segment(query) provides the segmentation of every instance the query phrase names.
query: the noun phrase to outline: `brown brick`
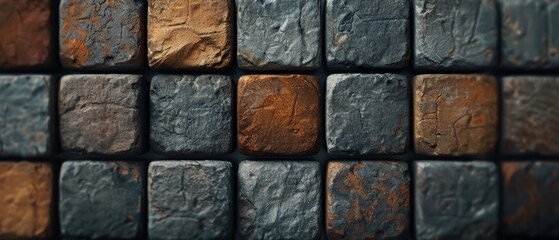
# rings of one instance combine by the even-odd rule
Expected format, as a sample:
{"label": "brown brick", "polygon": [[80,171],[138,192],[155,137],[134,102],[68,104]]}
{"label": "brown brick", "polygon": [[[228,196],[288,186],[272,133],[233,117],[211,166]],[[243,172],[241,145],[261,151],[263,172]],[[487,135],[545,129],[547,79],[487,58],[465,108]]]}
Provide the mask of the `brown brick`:
{"label": "brown brick", "polygon": [[238,144],[240,152],[245,154],[302,155],[316,153],[318,149],[318,139],[320,127],[320,104],[319,81],[318,77],[303,75],[248,75],[240,78],[239,82],[237,104]]}
{"label": "brown brick", "polygon": [[497,137],[497,119],[498,107],[497,86],[494,77],[482,75],[441,75],[417,75],[414,80],[414,129],[415,151],[422,154],[437,155],[467,155],[486,154],[494,149]]}
{"label": "brown brick", "polygon": [[0,162],[0,239],[20,239],[45,238],[49,236],[51,232],[51,212],[52,190],[52,172],[50,164],[44,163],[16,162]]}

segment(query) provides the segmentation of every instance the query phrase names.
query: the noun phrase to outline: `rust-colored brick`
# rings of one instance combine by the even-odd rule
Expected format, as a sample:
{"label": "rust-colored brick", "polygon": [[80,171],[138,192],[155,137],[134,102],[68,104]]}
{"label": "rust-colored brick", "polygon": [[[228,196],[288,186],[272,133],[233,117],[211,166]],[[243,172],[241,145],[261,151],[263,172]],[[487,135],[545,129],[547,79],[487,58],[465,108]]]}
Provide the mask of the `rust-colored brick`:
{"label": "rust-colored brick", "polygon": [[0,32],[2,35],[0,38],[0,68],[46,67],[50,65],[52,60],[51,33],[51,21],[50,0],[0,0]]}
{"label": "rust-colored brick", "polygon": [[483,75],[417,75],[414,80],[414,129],[415,151],[422,154],[437,155],[475,155],[486,154],[494,149],[497,137],[498,101],[496,80],[492,77]]}
{"label": "rust-colored brick", "polygon": [[0,239],[28,239],[45,238],[49,236],[51,232],[51,212],[52,190],[52,172],[50,164],[42,163],[18,162],[0,162]]}
{"label": "rust-colored brick", "polygon": [[248,75],[240,78],[238,86],[237,111],[238,117],[237,121],[238,127],[238,145],[241,153],[255,155],[263,154],[284,155],[303,155],[316,153],[318,149],[318,139],[320,127],[320,94],[318,77],[303,75]]}

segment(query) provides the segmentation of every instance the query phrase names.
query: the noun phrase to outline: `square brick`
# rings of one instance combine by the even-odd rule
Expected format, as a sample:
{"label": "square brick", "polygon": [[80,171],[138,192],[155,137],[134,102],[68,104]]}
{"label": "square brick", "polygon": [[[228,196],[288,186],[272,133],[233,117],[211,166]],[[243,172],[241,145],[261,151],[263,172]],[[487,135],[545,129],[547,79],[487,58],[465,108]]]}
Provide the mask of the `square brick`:
{"label": "square brick", "polygon": [[276,155],[306,155],[315,153],[319,150],[320,112],[320,93],[318,77],[303,75],[248,75],[239,78],[237,100],[237,115],[238,145],[241,153],[255,155],[269,154]]}
{"label": "square brick", "polygon": [[503,188],[503,200],[504,204],[503,209],[502,219],[503,232],[507,235],[537,238],[537,237],[558,238],[559,234],[559,162],[505,162],[502,164]]}
{"label": "square brick", "polygon": [[142,132],[143,128],[141,119],[144,110],[141,106],[143,88],[142,77],[138,75],[123,75],[110,74],[106,75],[68,75],[61,78],[59,96],[59,106],[61,144],[63,149],[67,151],[76,151],[91,154],[136,154],[141,153],[142,149],[143,136]]}
{"label": "square brick", "polygon": [[184,69],[217,70],[226,68],[230,66],[233,58],[233,46],[234,6],[232,0],[148,0],[148,59],[150,67],[157,69]]}
{"label": "square brick", "polygon": [[543,77],[519,76],[517,77],[505,77],[503,80],[503,99],[504,103],[503,116],[503,131],[502,135],[503,145],[502,152],[509,154],[523,154],[527,153],[550,154],[555,154],[559,153],[559,104],[559,77]]}
{"label": "square brick", "polygon": [[223,161],[155,161],[150,164],[148,172],[148,197],[149,201],[148,212],[149,224],[148,222],[149,239],[229,239],[232,235],[233,225],[232,186],[231,163]]}
{"label": "square brick", "polygon": [[98,239],[103,238],[133,239],[138,237],[144,220],[142,216],[143,190],[143,171],[140,163],[125,162],[75,161],[63,162],[60,172],[60,202],[59,206],[61,234],[65,237]]}
{"label": "square brick", "polygon": [[5,75],[0,77],[0,155],[9,156],[36,156],[47,155],[52,152],[52,139],[53,127],[52,116],[53,102],[50,97],[51,87],[51,77],[46,75]]}
{"label": "square brick", "polygon": [[123,0],[117,1],[95,0],[86,1],[78,0],[61,0],[60,5],[60,57],[62,65],[67,68],[80,69],[122,69],[142,67],[145,51],[143,26],[145,23],[144,10],[144,2],[137,0]]}
{"label": "square brick", "polygon": [[232,100],[233,86],[230,77],[218,75],[202,75],[197,77],[186,75],[156,75],[151,82],[150,100],[151,132],[150,136],[152,149],[158,153],[169,154],[189,154],[193,153],[214,154],[223,154],[231,152],[233,147],[232,134]]}
{"label": "square brick", "polygon": [[278,162],[268,161],[264,162],[252,161],[244,161],[239,164],[238,175],[238,209],[239,213],[238,226],[238,233],[239,239],[318,239],[321,227],[321,206],[322,202],[321,191],[321,178],[319,162],[290,161]]}
{"label": "square brick", "polygon": [[408,82],[406,76],[393,74],[337,74],[328,76],[326,90],[326,137],[327,149],[330,154],[368,155],[373,154],[400,154],[407,151],[409,130],[409,111]]}
{"label": "square brick", "polygon": [[52,19],[50,5],[51,0],[0,0],[0,32],[4,34],[0,38],[0,68],[44,68],[51,65],[53,61],[53,49],[51,40],[52,28]]}
{"label": "square brick", "polygon": [[345,1],[335,0],[326,0],[326,60],[329,68],[354,70],[363,69],[386,68],[402,68],[408,66],[410,58],[410,4],[408,0],[349,0]]}
{"label": "square brick", "polygon": [[326,230],[329,239],[409,239],[410,203],[410,178],[407,162],[402,162],[338,161],[328,163],[326,182]]}
{"label": "square brick", "polygon": [[313,70],[318,68],[321,63],[321,4],[321,0],[293,0],[271,1],[236,0],[237,12],[237,59],[239,68],[247,70]]}
{"label": "square brick", "polygon": [[422,154],[437,155],[475,155],[486,154],[494,150],[496,144],[497,134],[498,104],[498,96],[496,80],[492,76],[480,75],[417,75],[414,80],[414,129],[415,151]]}
{"label": "square brick", "polygon": [[497,60],[498,22],[497,0],[458,0],[454,1],[442,0],[414,0],[415,8],[415,68],[427,70],[442,70],[446,69],[461,70],[479,70],[479,68],[494,66]]}
{"label": "square brick", "polygon": [[415,185],[415,217],[416,239],[462,239],[466,240],[485,239],[496,239],[497,235],[498,209],[498,177],[497,168],[494,163],[478,161],[472,162],[448,162],[420,161],[414,163]]}
{"label": "square brick", "polygon": [[52,218],[51,214],[52,202],[52,185],[53,181],[51,164],[45,163],[16,162],[0,162],[0,239],[27,239],[48,238],[52,232]]}

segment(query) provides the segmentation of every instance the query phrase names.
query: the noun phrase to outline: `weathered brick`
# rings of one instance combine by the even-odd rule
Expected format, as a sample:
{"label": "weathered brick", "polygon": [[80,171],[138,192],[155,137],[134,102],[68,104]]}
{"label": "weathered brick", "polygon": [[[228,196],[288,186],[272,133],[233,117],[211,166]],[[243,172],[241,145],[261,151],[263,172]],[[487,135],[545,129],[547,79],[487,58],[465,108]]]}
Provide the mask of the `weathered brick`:
{"label": "weathered brick", "polygon": [[326,140],[328,152],[334,154],[366,155],[371,154],[399,154],[405,152],[408,145],[409,125],[408,82],[406,76],[393,74],[337,74],[328,76],[326,90]]}
{"label": "weathered brick", "polygon": [[335,69],[347,69],[400,68],[405,67],[409,64],[410,56],[410,28],[409,24],[410,4],[408,0],[393,0],[389,1],[379,0],[350,0],[346,1],[334,0],[326,0],[326,56],[328,67]]}
{"label": "weathered brick", "polygon": [[52,181],[53,183],[51,165],[46,163],[14,162],[0,162],[0,239],[28,239],[47,238],[52,234],[51,224]]}
{"label": "weathered brick", "polygon": [[542,154],[554,154],[559,153],[559,104],[559,77],[540,77],[520,76],[518,77],[505,77],[503,80],[503,100],[504,104],[503,115],[503,131],[502,135],[503,145],[502,152],[509,154],[537,153]]}
{"label": "weathered brick", "polygon": [[531,162],[505,162],[502,164],[503,188],[503,200],[504,204],[503,209],[502,220],[503,232],[508,235],[528,237],[544,237],[555,238],[559,237],[559,163],[557,162]]}
{"label": "weathered brick", "polygon": [[0,32],[4,34],[0,38],[0,68],[43,68],[51,65],[53,52],[51,40],[52,29],[51,24],[50,0],[0,0]]}
{"label": "weathered brick", "polygon": [[497,134],[498,102],[496,81],[493,77],[484,75],[417,75],[414,80],[414,105],[415,151],[422,154],[437,155],[466,155],[485,154],[491,152],[496,144]]}
{"label": "weathered brick", "polygon": [[218,75],[202,75],[197,77],[186,75],[156,75],[151,82],[151,103],[150,107],[151,115],[151,132],[150,136],[152,149],[157,152],[165,154],[187,154],[191,153],[224,154],[232,151],[232,97],[233,87],[230,77]]}
{"label": "weathered brick", "polygon": [[409,239],[410,188],[409,184],[410,180],[407,162],[338,161],[340,162],[328,162],[326,185],[326,230],[329,239]]}
{"label": "weathered brick", "polygon": [[51,153],[52,148],[51,143],[52,139],[51,135],[53,125],[50,110],[54,102],[50,99],[51,83],[51,77],[44,75],[5,75],[0,77],[0,155],[17,156],[33,156],[46,155]]}
{"label": "weathered brick", "polygon": [[150,164],[148,175],[148,197],[149,201],[148,212],[149,224],[148,222],[149,239],[229,239],[232,235],[233,220],[231,163],[223,161],[155,161]]}
{"label": "weathered brick", "polygon": [[122,75],[111,74],[107,75],[69,75],[62,77],[60,84],[59,98],[60,132],[62,149],[69,151],[74,151],[97,154],[136,154],[142,152],[142,141],[143,137],[140,117],[143,117],[141,106],[142,78],[138,75]]}
{"label": "weathered brick", "polygon": [[318,239],[321,225],[321,178],[319,162],[291,161],[278,162],[270,161],[263,162],[253,161],[244,161],[239,164],[238,175],[238,209],[239,213],[238,226],[238,234],[240,239]]}
{"label": "weathered brick", "polygon": [[498,19],[497,10],[497,0],[459,0],[455,1],[441,0],[414,0],[415,8],[415,68],[432,70],[445,69],[461,69],[476,70],[482,67],[489,67],[495,65],[498,53],[497,49],[498,33],[497,23]]}
{"label": "weathered brick", "polygon": [[71,161],[62,163],[60,175],[60,202],[59,207],[61,232],[64,237],[85,238],[97,239],[104,238],[132,239],[137,238],[143,221],[141,208],[143,200],[143,171],[140,163],[99,161]]}
{"label": "weathered brick", "polygon": [[117,1],[95,0],[86,1],[78,0],[60,0],[60,57],[62,65],[67,68],[81,69],[85,68],[92,69],[99,69],[136,68],[142,66],[145,50],[143,26],[145,22],[143,14],[144,2],[139,0],[121,0]]}
{"label": "weathered brick", "polygon": [[485,239],[496,239],[498,216],[498,205],[497,168],[494,163],[478,161],[474,162],[448,162],[420,161],[414,163],[415,185],[415,200],[414,198],[416,239],[462,239],[466,240]]}
{"label": "weathered brick", "polygon": [[293,0],[271,1],[236,0],[237,8],[237,60],[240,68],[250,70],[304,70],[317,69],[321,62],[321,7],[320,0]]}
{"label": "weathered brick", "polygon": [[320,94],[318,77],[303,75],[248,75],[240,78],[238,86],[237,103],[238,146],[241,153],[256,155],[266,154],[281,155],[300,155],[316,153],[319,147],[318,143],[320,126]]}
{"label": "weathered brick", "polygon": [[210,70],[223,69],[230,66],[233,58],[233,7],[232,0],[193,0],[189,1],[177,0],[148,0],[148,57],[150,67],[158,69],[197,69]]}

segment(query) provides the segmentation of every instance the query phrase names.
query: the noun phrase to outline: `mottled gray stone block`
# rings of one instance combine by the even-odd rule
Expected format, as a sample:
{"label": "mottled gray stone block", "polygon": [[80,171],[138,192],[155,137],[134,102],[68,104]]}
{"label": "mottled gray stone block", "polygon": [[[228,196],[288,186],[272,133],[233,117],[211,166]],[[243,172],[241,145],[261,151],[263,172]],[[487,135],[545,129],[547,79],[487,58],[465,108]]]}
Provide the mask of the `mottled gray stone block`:
{"label": "mottled gray stone block", "polygon": [[559,66],[559,1],[555,0],[505,0],[500,2],[502,27],[501,28],[502,56],[502,63],[504,67],[519,68],[551,68]]}
{"label": "mottled gray stone block", "polygon": [[150,164],[148,172],[148,230],[150,239],[183,239],[187,240],[200,239],[230,239],[233,225],[232,214],[232,208],[231,163],[223,161],[155,161]]}
{"label": "mottled gray stone block", "polygon": [[78,238],[105,239],[109,238],[128,239],[138,238],[141,230],[143,219],[142,209],[143,195],[143,171],[140,163],[121,162],[77,161],[63,162],[60,172],[60,201],[59,205],[61,234],[65,237]]}
{"label": "mottled gray stone block", "polygon": [[52,119],[49,110],[52,105],[52,100],[50,99],[51,77],[44,75],[6,75],[0,77],[0,155],[9,156],[36,156],[49,154],[51,151],[51,141]]}
{"label": "mottled gray stone block", "polygon": [[409,64],[410,54],[410,28],[409,24],[410,4],[408,0],[326,0],[326,56],[328,67],[335,69],[343,69],[400,68],[405,67]]}
{"label": "mottled gray stone block", "polygon": [[415,185],[415,222],[417,239],[463,239],[467,240],[484,239],[497,239],[498,205],[497,168],[494,163],[478,161],[472,162],[452,162],[420,161],[414,163]]}
{"label": "mottled gray stone block", "polygon": [[192,153],[221,154],[232,152],[232,95],[233,87],[230,77],[218,75],[204,75],[197,77],[185,75],[157,75],[151,81],[150,99],[151,133],[150,137],[152,149],[158,153],[167,154],[188,154]]}
{"label": "mottled gray stone block", "polygon": [[430,70],[442,70],[446,69],[463,70],[475,70],[481,67],[489,67],[495,65],[498,53],[497,48],[498,32],[497,23],[498,19],[497,10],[497,0],[458,0],[454,1],[442,0],[414,0],[415,8],[415,68]]}
{"label": "mottled gray stone block", "polygon": [[263,0],[259,1],[249,0],[236,0],[237,12],[237,56],[239,68],[250,70],[302,70],[317,69],[321,62],[321,29],[320,12],[321,7],[320,0],[287,0],[277,1]]}
{"label": "mottled gray stone block", "polygon": [[409,109],[408,82],[405,76],[393,74],[336,74],[328,76],[326,90],[326,140],[328,153],[339,155],[400,154],[406,152],[408,144],[409,130]]}
{"label": "mottled gray stone block", "polygon": [[239,216],[238,223],[238,235],[240,239],[317,239],[320,233],[321,221],[321,178],[319,162],[301,162],[293,161],[273,162],[244,161],[239,164],[238,175],[238,205]]}

